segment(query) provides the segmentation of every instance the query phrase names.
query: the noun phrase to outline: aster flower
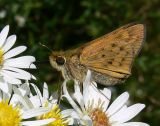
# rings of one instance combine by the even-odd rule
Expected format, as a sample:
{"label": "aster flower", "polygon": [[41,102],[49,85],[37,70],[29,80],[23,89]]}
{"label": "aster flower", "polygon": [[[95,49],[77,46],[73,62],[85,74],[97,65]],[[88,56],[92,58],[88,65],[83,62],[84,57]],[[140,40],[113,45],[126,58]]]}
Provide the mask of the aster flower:
{"label": "aster flower", "polygon": [[44,107],[34,108],[30,109],[30,105],[28,104],[29,102],[20,95],[16,94],[11,95],[0,91],[0,126],[34,126],[40,126],[48,124],[54,120],[53,118],[47,119],[43,119],[28,121],[28,119],[30,119],[34,117],[39,116],[46,113],[50,110],[48,107]]}
{"label": "aster flower", "polygon": [[26,56],[14,57],[16,56],[19,54],[20,54],[26,50],[26,46],[19,46],[12,49],[11,48],[15,43],[16,39],[16,35],[12,35],[8,37],[7,36],[9,31],[9,27],[8,25],[3,28],[3,29],[0,33],[0,80],[5,81],[8,83],[13,84],[21,84],[21,80],[30,80],[33,76],[29,73],[23,70],[24,69],[22,68],[27,69],[31,68],[32,69],[37,67],[32,63],[35,62],[35,58],[32,56]]}
{"label": "aster flower", "polygon": [[[61,110],[58,104],[57,105],[57,100],[54,96],[54,94],[50,96],[49,94],[48,87],[46,83],[44,83],[43,88],[43,95],[41,92],[38,87],[34,84],[33,83],[29,84],[30,83],[27,83],[23,84],[18,88],[15,90],[14,90],[16,94],[24,95],[22,96],[25,97],[29,95],[29,99],[31,102],[31,106],[34,108],[45,107],[49,107],[50,109],[50,111],[49,112],[37,117],[37,119],[43,119],[54,118],[54,122],[53,120],[49,125],[50,126],[63,126],[72,125],[73,123],[73,121],[71,117],[70,116],[73,111],[73,109],[71,109]],[[36,93],[34,96],[30,91],[30,85],[31,85]]]}
{"label": "aster flower", "polygon": [[105,88],[102,90],[98,90],[96,86],[96,83],[90,80],[91,76],[91,72],[89,71],[88,71],[86,79],[83,84],[83,93],[80,92],[80,87],[77,81],[75,81],[75,92],[73,95],[74,98],[71,97],[67,90],[66,83],[65,81],[64,84],[63,88],[64,96],[69,102],[74,109],[75,110],[72,114],[72,116],[78,124],[89,126],[149,126],[148,124],[140,122],[129,122],[129,120],[130,120],[136,116],[145,106],[146,105],[138,103],[128,107],[126,103],[130,95],[126,92],[122,93],[109,107],[109,103],[111,98],[111,92],[109,89]]}

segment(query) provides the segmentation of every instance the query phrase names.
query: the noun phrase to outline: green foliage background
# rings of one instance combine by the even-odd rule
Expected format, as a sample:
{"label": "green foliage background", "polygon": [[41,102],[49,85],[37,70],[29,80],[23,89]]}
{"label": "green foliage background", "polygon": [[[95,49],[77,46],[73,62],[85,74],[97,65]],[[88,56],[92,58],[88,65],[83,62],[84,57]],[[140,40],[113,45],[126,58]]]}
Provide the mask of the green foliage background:
{"label": "green foliage background", "polygon": [[28,49],[26,53],[35,56],[37,60],[37,70],[33,70],[32,73],[37,76],[38,82],[42,83],[44,80],[48,83],[52,91],[58,88],[60,84],[63,80],[59,73],[52,69],[48,61],[49,51],[39,45],[40,42],[55,50],[65,50],[82,44],[94,39],[128,23],[137,22],[145,23],[147,27],[146,41],[143,46],[140,56],[136,59],[132,72],[132,75],[124,84],[114,87],[114,93],[118,95],[125,91],[130,92],[130,102],[133,103],[139,102],[147,104],[145,110],[134,120],[146,122],[153,126],[159,126],[160,112],[160,42],[160,1],[158,0],[121,0],[40,0],[0,0],[0,26],[1,30],[6,24],[10,24],[10,35],[15,33],[18,37],[16,45],[27,45]]}

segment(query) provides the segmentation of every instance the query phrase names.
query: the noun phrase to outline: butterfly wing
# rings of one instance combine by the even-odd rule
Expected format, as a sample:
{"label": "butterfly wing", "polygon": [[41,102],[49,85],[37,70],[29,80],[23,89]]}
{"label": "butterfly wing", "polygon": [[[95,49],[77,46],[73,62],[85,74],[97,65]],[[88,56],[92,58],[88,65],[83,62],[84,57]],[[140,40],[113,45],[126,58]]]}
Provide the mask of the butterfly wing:
{"label": "butterfly wing", "polygon": [[134,59],[140,50],[143,42],[144,40],[145,32],[145,28],[143,24],[136,24],[132,25],[127,25],[120,28],[116,30],[97,39],[90,42],[86,45],[83,48],[80,55],[80,63],[86,66],[90,69],[94,71],[108,75],[117,78],[123,78],[127,75],[131,75],[131,67]]}

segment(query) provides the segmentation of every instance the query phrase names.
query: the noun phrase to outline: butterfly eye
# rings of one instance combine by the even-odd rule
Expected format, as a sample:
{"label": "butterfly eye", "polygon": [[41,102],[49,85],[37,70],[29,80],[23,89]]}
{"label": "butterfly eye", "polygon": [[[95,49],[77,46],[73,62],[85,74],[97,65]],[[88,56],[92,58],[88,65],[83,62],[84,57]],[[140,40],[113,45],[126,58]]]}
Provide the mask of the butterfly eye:
{"label": "butterfly eye", "polygon": [[60,56],[56,57],[56,63],[59,65],[64,65],[65,61],[65,58]]}

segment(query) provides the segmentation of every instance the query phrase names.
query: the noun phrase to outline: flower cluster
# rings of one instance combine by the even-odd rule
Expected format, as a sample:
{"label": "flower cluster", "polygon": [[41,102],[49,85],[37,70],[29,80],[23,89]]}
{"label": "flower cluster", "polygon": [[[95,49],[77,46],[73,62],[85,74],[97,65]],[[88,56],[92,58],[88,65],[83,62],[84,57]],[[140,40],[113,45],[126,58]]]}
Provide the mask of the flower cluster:
{"label": "flower cluster", "polygon": [[15,43],[16,39],[16,35],[10,35],[8,38],[9,26],[5,26],[0,33],[0,126],[64,126],[71,125],[94,126],[149,126],[148,124],[140,122],[129,122],[132,118],[136,116],[146,105],[138,103],[130,106],[126,105],[129,98],[128,92],[125,92],[118,97],[112,104],[110,104],[111,98],[111,90],[105,88],[102,90],[98,89],[96,82],[90,80],[92,72],[88,71],[86,78],[83,84],[82,91],[78,81],[74,80],[74,93],[71,95],[67,88],[67,81],[65,80],[63,84],[63,91],[62,98],[68,101],[72,108],[65,108],[59,104],[56,95],[56,93],[50,94],[46,83],[43,84],[43,88],[42,93],[40,90],[35,84],[31,83],[32,79],[36,79],[33,75],[28,72],[27,73],[27,69],[36,69],[36,66],[34,65],[35,59],[33,56],[17,56],[26,50],[26,46],[20,46],[12,48]]}

